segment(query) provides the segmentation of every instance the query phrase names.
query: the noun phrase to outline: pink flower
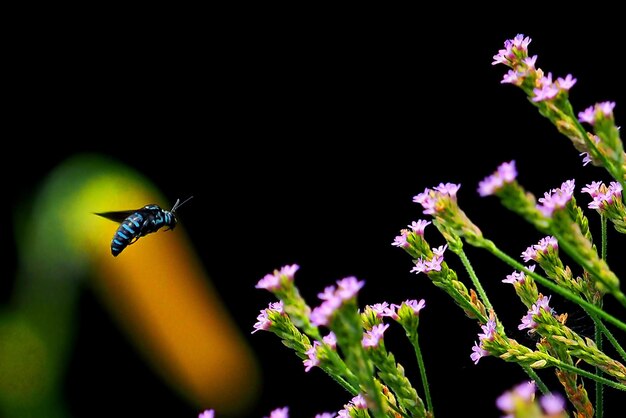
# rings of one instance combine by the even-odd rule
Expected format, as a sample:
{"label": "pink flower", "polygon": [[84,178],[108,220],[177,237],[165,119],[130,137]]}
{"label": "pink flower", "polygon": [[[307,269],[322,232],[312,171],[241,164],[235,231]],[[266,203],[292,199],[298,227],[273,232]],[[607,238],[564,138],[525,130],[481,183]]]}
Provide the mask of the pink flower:
{"label": "pink flower", "polygon": [[278,408],[272,411],[271,412],[268,418],[287,418],[289,417],[288,412],[288,407],[284,407],[282,408]]}
{"label": "pink flower", "polygon": [[284,266],[270,274],[267,274],[257,283],[256,288],[265,289],[271,291],[281,288],[283,281],[293,281],[295,273],[300,267],[296,264]]}
{"label": "pink flower", "polygon": [[515,161],[513,160],[509,162],[502,163],[493,174],[487,177],[483,180],[479,182],[478,192],[480,196],[486,196],[495,194],[498,190],[504,186],[504,184],[513,182],[517,176],[517,171],[515,167]]}
{"label": "pink flower", "polygon": [[372,327],[372,329],[366,332],[363,337],[362,342],[363,347],[367,348],[372,347],[377,347],[380,341],[383,337],[384,333],[389,326],[389,324],[379,324]]}

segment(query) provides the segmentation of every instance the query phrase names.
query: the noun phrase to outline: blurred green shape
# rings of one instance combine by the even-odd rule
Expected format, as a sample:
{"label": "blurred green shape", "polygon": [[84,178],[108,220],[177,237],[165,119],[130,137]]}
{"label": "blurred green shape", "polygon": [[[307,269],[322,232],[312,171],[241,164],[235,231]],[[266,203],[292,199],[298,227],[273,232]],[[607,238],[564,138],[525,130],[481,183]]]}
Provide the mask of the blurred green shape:
{"label": "blurred green shape", "polygon": [[[99,155],[78,155],[68,159],[52,171],[33,194],[32,201],[15,211],[16,239],[18,246],[18,268],[14,294],[10,304],[0,315],[0,415],[4,418],[60,418],[70,416],[63,399],[65,371],[73,345],[81,284],[93,276],[105,277],[98,288],[116,298],[109,304],[148,360],[160,368],[161,376],[191,402],[198,404],[222,402],[222,408],[232,414],[242,413],[251,403],[258,389],[258,369],[254,357],[210,287],[198,261],[178,229],[164,240],[144,238],[116,259],[110,254],[110,243],[116,228],[110,221],[94,216],[94,212],[139,208],[146,204],[165,201],[150,181],[124,165]],[[164,291],[177,296],[167,306],[155,298]],[[166,318],[178,318],[187,328],[172,327]],[[138,281],[139,276],[160,276],[160,280]],[[161,277],[168,270],[169,277]]]}
{"label": "blurred green shape", "polygon": [[76,217],[76,205],[80,203],[80,191],[86,190],[85,185],[107,172],[113,172],[133,183],[150,184],[147,180],[120,164],[97,155],[81,155],[70,158],[47,176],[40,189],[35,192],[28,208],[22,207],[16,211],[16,239],[18,246],[18,270],[13,298],[8,308],[0,316],[0,410],[5,418],[23,418],[34,417],[59,418],[69,416],[63,401],[64,374],[73,342],[79,290],[81,282],[88,277],[91,264],[90,254],[73,233],[76,229],[71,223],[79,221]]}

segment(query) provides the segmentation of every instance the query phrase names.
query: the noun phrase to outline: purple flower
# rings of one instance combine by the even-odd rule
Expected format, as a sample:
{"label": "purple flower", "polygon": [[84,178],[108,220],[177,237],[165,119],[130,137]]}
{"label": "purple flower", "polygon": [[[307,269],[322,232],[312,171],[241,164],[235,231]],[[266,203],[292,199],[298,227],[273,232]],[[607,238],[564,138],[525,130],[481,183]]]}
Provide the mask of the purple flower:
{"label": "purple flower", "polygon": [[213,409],[207,409],[198,415],[198,418],[214,418],[214,415],[215,413]]}
{"label": "purple flower", "polygon": [[369,306],[374,313],[375,313],[377,318],[381,318],[386,315],[384,315],[385,310],[389,309],[389,305],[387,302],[377,303]]}
{"label": "purple flower", "polygon": [[489,352],[485,350],[481,347],[478,342],[475,342],[473,347],[472,348],[473,353],[469,356],[474,362],[477,365],[480,359],[481,358],[489,355]]}
{"label": "purple flower", "polygon": [[432,248],[432,251],[435,256],[442,257],[444,253],[447,248],[447,244],[434,248]]}
{"label": "purple flower", "polygon": [[623,188],[621,184],[615,181],[611,181],[609,185],[609,193],[613,195],[615,198],[619,199],[623,196],[622,195]]}
{"label": "purple flower", "polygon": [[545,413],[551,415],[558,414],[563,412],[565,407],[565,400],[561,395],[548,393],[544,395],[540,398],[540,403]]}
{"label": "purple flower", "polygon": [[588,205],[589,208],[597,210],[598,212],[602,212],[606,210],[608,206],[612,205],[614,202],[613,196],[610,194],[602,194],[595,197]]}
{"label": "purple flower", "polygon": [[[578,155],[583,156],[583,166],[585,166],[590,163],[592,162],[592,160],[590,154],[587,152],[583,152]],[[600,138],[596,135],[593,135],[593,137],[595,144],[598,144],[600,142]]]}
{"label": "purple flower", "polygon": [[373,326],[371,330],[367,331],[363,336],[362,343],[363,347],[368,348],[373,347],[377,347],[380,341],[383,337],[384,333],[389,326],[389,324],[379,324]]}
{"label": "purple flower", "polygon": [[552,236],[546,236],[539,241],[538,244],[535,244],[529,247],[523,252],[522,251],[522,256],[525,262],[532,260],[539,261],[552,253],[555,253],[558,249],[558,242],[556,238]]}
{"label": "purple flower", "polygon": [[549,306],[550,296],[541,296],[537,301],[528,311],[528,312],[521,320],[521,324],[517,326],[519,330],[525,329],[529,329],[529,332],[533,332],[537,328],[538,324],[534,321],[533,317],[538,314],[543,310],[553,315],[554,315],[554,309]]}
{"label": "purple flower", "polygon": [[335,418],[337,415],[335,413],[325,412],[324,413],[318,414],[315,415],[315,418]]}
{"label": "purple flower", "polygon": [[518,86],[522,84],[524,79],[524,73],[516,71],[512,69],[507,70],[509,71],[502,77],[501,84],[511,84],[516,85]]}
{"label": "purple flower", "polygon": [[275,270],[273,273],[265,275],[257,284],[255,287],[272,291],[276,290],[282,287],[283,280],[288,281],[293,281],[295,273],[300,267],[296,264],[283,266],[280,270]]}
{"label": "purple flower", "polygon": [[280,277],[276,274],[267,274],[261,279],[260,279],[255,287],[262,289],[270,290],[270,291],[279,289],[281,286]]}
{"label": "purple flower", "polygon": [[415,266],[409,271],[411,272],[415,272],[416,274],[424,272],[427,272],[427,268],[426,263],[421,257],[419,260],[415,261]]}
{"label": "purple flower", "polygon": [[419,316],[420,311],[424,308],[426,304],[424,298],[419,301],[413,299],[409,299],[404,301],[399,305],[395,304],[391,305],[395,312],[391,319],[398,321],[404,325],[410,324],[411,328],[417,326],[417,323],[414,318]]}
{"label": "purple flower", "polygon": [[313,325],[322,326],[327,326],[331,317],[334,313],[337,307],[330,303],[324,302],[319,306],[314,308],[310,314],[309,317]]}
{"label": "purple flower", "polygon": [[532,99],[533,102],[537,102],[554,99],[560,91],[557,85],[552,82],[552,74],[548,72],[548,75],[541,78],[539,82],[540,87],[533,89],[534,96]]}
{"label": "purple flower", "polygon": [[460,188],[460,184],[448,183],[441,183],[433,189],[443,194],[447,194],[451,197],[455,197],[457,193]]}
{"label": "purple flower", "polygon": [[602,102],[597,105],[597,107],[604,116],[608,118],[613,116],[613,110],[615,106],[615,102],[611,102],[607,101],[606,102]]}
{"label": "purple flower", "polygon": [[547,253],[548,251],[553,250],[553,251],[558,249],[558,243],[557,239],[553,236],[547,236],[543,238],[535,245],[536,249],[543,253]]}
{"label": "purple flower", "polygon": [[514,160],[508,162],[502,163],[493,174],[487,177],[483,180],[479,182],[478,193],[482,197],[494,194],[506,183],[511,183],[516,179],[517,173]]}
{"label": "purple flower", "polygon": [[257,317],[257,322],[254,324],[252,333],[254,333],[260,330],[269,330],[270,327],[272,322],[269,318],[266,310],[262,310],[260,314]]}
{"label": "purple flower", "polygon": [[593,198],[594,198],[600,194],[601,194],[600,189],[600,188],[603,184],[603,182],[599,181],[594,181],[591,183],[586,185],[585,187],[581,188],[581,192],[587,193]]}
{"label": "purple flower", "polygon": [[381,302],[383,303],[379,303],[372,305],[368,305],[371,310],[375,313],[377,318],[380,319],[384,317],[390,317],[394,319],[397,319],[396,309],[396,305],[390,305],[386,302]]}
{"label": "purple flower", "polygon": [[525,400],[532,400],[536,391],[536,385],[534,381],[528,381],[517,385],[514,389],[514,393],[518,395]]}
{"label": "purple flower", "polygon": [[537,55],[533,55],[535,56],[525,58],[523,61],[523,62],[527,67],[531,69],[535,69],[536,59],[537,61]]}
{"label": "purple flower", "polygon": [[414,315],[418,316],[420,311],[425,307],[425,301],[426,300],[422,299],[418,302],[417,300],[407,300],[402,303],[410,307],[413,311]]}
{"label": "purple flower", "polygon": [[402,248],[407,248],[410,246],[407,240],[407,235],[408,231],[404,230],[402,230],[400,235],[396,236],[393,241],[391,245],[394,246]]}
{"label": "purple flower", "polygon": [[509,42],[511,42],[513,47],[517,49],[527,51],[528,46],[531,41],[531,37],[526,37],[522,34],[518,34]]}
{"label": "purple flower", "polygon": [[268,308],[261,310],[260,314],[257,317],[257,323],[254,324],[252,334],[260,330],[269,330],[271,326],[272,322],[269,316],[271,312],[282,314],[283,310],[283,301],[270,303]]}
{"label": "purple flower", "polygon": [[604,102],[598,103],[594,106],[587,107],[583,112],[579,112],[578,117],[581,122],[585,122],[593,126],[599,119],[611,119],[613,116],[613,110],[615,106],[615,102]]}
{"label": "purple flower", "polygon": [[496,405],[501,411],[509,413],[515,412],[518,403],[516,399],[527,402],[532,402],[534,398],[536,387],[534,381],[528,381],[517,386],[512,390],[504,393],[496,399]]}
{"label": "purple flower", "polygon": [[575,186],[574,180],[568,180],[562,183],[561,188],[552,189],[551,191],[544,193],[544,197],[537,200],[541,203],[536,207],[547,217],[551,217],[554,210],[564,208],[566,205],[572,198]]}
{"label": "purple flower", "polygon": [[[562,183],[560,190],[563,194],[567,194],[570,195],[570,199],[575,189],[575,180],[571,179],[573,180],[566,180],[566,181]],[[559,191],[559,189],[554,189],[555,192]]]}
{"label": "purple flower", "polygon": [[430,214],[435,213],[435,207],[436,203],[435,194],[431,189],[426,188],[423,192],[413,197],[413,202],[421,204],[424,209],[424,214]]}
{"label": "purple flower", "polygon": [[520,330],[525,329],[534,330],[537,326],[532,317],[533,313],[529,312],[528,314],[523,317],[522,317],[520,326],[519,324],[518,326],[519,331]]}
{"label": "purple flower", "polygon": [[[397,321],[398,317],[398,316],[396,311],[398,306],[394,304],[392,304],[382,309],[384,310],[380,313],[380,317],[389,317]],[[383,303],[387,304],[387,301]]]}
{"label": "purple flower", "polygon": [[535,64],[538,56],[536,55],[532,57],[525,56],[525,58],[521,57],[519,58],[513,57],[516,64],[510,63],[511,64],[504,63],[511,67],[501,80],[501,84],[512,84],[518,86],[522,85],[527,77],[536,74]]}
{"label": "purple flower", "polygon": [[560,89],[566,91],[570,90],[576,82],[577,80],[570,74],[568,74],[565,79],[559,77],[556,82]]}
{"label": "purple flower", "polygon": [[489,319],[487,323],[481,326],[483,333],[479,333],[478,335],[481,342],[481,343],[486,340],[488,341],[492,341],[495,337],[496,329],[496,323],[494,319]]}
{"label": "purple flower", "polygon": [[367,409],[367,404],[364,397],[360,394],[352,398],[353,399],[349,403],[344,405],[344,408],[337,413],[337,417],[342,418],[348,418],[352,417],[351,412],[353,413],[360,414],[353,410],[358,409],[364,410]]}
{"label": "purple flower", "polygon": [[309,357],[303,361],[305,368],[305,372],[310,371],[314,367],[319,365],[320,361],[317,355],[317,351],[321,344],[319,341],[313,341],[313,345],[304,353]]}
{"label": "purple flower", "polygon": [[491,175],[479,182],[478,192],[481,197],[492,195],[504,185],[503,180],[499,176],[495,175]]}
{"label": "purple flower", "polygon": [[415,221],[411,223],[411,224],[407,226],[415,233],[421,236],[425,235],[424,234],[425,227],[431,223],[430,221],[426,221],[426,220],[421,219],[416,222]]}
{"label": "purple flower", "polygon": [[590,106],[583,111],[578,113],[578,117],[579,121],[588,123],[592,125],[595,123],[595,111],[594,106]]}
{"label": "purple flower", "polygon": [[517,34],[515,38],[504,41],[504,49],[500,49],[497,54],[493,56],[493,60],[492,65],[503,64],[510,66],[516,65],[519,59],[523,59],[527,57],[528,51],[528,46],[532,39],[521,34]]}
{"label": "purple flower", "polygon": [[433,256],[430,260],[426,260],[421,258],[415,262],[415,266],[411,270],[411,272],[419,273],[423,272],[428,273],[432,271],[441,271],[441,265],[444,260],[443,254],[447,248],[447,243],[446,245],[440,246],[436,248],[432,248]]}
{"label": "purple flower", "polygon": [[315,325],[322,325],[326,326],[334,313],[344,302],[355,297],[358,292],[363,286],[365,282],[357,280],[355,277],[351,276],[337,281],[337,287],[331,286],[325,287],[324,292],[317,295],[323,302],[321,305],[313,309],[310,315],[311,322]]}
{"label": "purple flower", "polygon": [[288,407],[284,407],[282,408],[278,408],[272,411],[271,412],[268,418],[287,418],[289,417],[288,412]]}
{"label": "purple flower", "polygon": [[439,255],[433,255],[433,257],[430,261],[426,261],[426,265],[427,271],[441,271],[441,265],[443,261],[443,256]]}
{"label": "purple flower", "polygon": [[472,348],[473,353],[469,356],[474,362],[476,365],[481,358],[487,356],[491,353],[484,349],[483,343],[486,341],[492,341],[495,339],[496,331],[496,323],[494,319],[489,319],[486,324],[480,326],[483,332],[478,334],[479,342],[475,342]]}
{"label": "purple flower", "polygon": [[303,364],[305,367],[305,372],[307,372],[311,370],[314,367],[319,365],[319,360],[315,358],[309,358],[304,360],[303,359]]}
{"label": "purple flower", "polygon": [[351,403],[358,409],[367,409],[367,404],[365,398],[360,394],[359,394],[352,398]]}
{"label": "purple flower", "polygon": [[505,183],[509,183],[516,179],[518,173],[517,172],[514,159],[509,162],[505,162],[500,165],[497,169],[497,174],[502,178]]}
{"label": "purple flower", "polygon": [[621,202],[622,194],[622,187],[620,183],[614,181],[610,183],[608,188],[601,182],[593,182],[581,190],[590,194],[594,198],[587,206],[591,209],[596,209],[600,214],[610,208],[609,207],[614,206]]}
{"label": "purple flower", "polygon": [[336,349],[336,346],[337,342],[335,334],[331,331],[327,335],[323,337],[323,342],[333,349]]}
{"label": "purple flower", "polygon": [[537,260],[537,252],[535,248],[535,245],[530,245],[526,250],[522,252],[522,257],[525,263],[526,262],[533,260]]}
{"label": "purple flower", "polygon": [[365,282],[363,281],[359,281],[355,276],[351,276],[340,280],[337,283],[338,287],[337,290],[337,294],[342,300],[346,300],[350,299],[355,296],[358,292],[363,286]]}
{"label": "purple flower", "polygon": [[461,185],[450,183],[441,183],[432,189],[427,188],[421,193],[413,197],[413,201],[422,205],[424,211],[422,213],[432,215],[444,209],[448,205],[450,201],[456,201],[456,195]]}
{"label": "purple flower", "polygon": [[330,300],[334,298],[335,296],[335,286],[327,286],[322,293],[318,293],[318,298],[322,300]]}
{"label": "purple flower", "polygon": [[[523,284],[527,275],[523,272],[519,272],[515,271],[511,274],[506,276],[506,279],[502,280],[503,283],[507,283],[512,284],[518,283]],[[531,265],[526,268],[531,271],[534,271],[536,265]]]}

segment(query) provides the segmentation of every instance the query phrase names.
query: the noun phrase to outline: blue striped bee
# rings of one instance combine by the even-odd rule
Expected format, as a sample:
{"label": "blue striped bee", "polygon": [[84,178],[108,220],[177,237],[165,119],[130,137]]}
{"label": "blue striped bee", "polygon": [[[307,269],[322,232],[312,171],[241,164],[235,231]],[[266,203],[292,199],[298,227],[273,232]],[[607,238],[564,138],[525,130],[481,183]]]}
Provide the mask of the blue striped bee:
{"label": "blue striped bee", "polygon": [[170,211],[165,210],[155,204],[151,204],[135,210],[119,211],[96,213],[95,214],[116,222],[121,223],[111,241],[111,252],[113,256],[117,256],[129,245],[133,244],[141,237],[157,231],[163,227],[167,227],[165,231],[174,229],[177,223],[175,212],[178,208],[191,199],[192,195],[181,203],[179,198]]}

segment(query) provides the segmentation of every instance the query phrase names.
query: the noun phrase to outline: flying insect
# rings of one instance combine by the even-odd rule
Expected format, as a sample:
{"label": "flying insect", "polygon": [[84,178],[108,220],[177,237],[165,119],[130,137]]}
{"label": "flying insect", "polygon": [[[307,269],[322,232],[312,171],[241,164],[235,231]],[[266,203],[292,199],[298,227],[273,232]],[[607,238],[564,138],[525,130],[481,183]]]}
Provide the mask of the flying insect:
{"label": "flying insect", "polygon": [[132,210],[118,211],[95,213],[95,214],[120,224],[111,241],[111,252],[114,257],[118,256],[127,246],[133,244],[141,237],[157,231],[163,227],[166,227],[165,231],[174,229],[177,223],[176,210],[185,203],[190,200],[193,196],[191,196],[182,202],[178,198],[171,210],[166,210],[155,204],[150,204],[138,209]]}

